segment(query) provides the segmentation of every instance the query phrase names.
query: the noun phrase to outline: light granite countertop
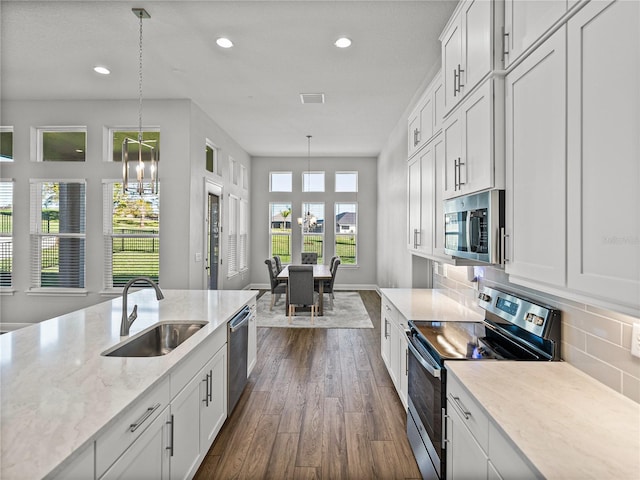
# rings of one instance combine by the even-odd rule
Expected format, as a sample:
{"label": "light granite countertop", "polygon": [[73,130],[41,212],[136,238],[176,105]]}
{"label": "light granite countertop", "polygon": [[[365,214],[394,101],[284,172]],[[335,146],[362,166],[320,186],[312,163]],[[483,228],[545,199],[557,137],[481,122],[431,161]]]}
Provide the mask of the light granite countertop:
{"label": "light granite countertop", "polygon": [[0,394],[0,479],[43,478],[80,449],[91,442],[141,395],[163,378],[210,334],[223,325],[258,293],[253,291],[162,290],[166,298],[158,302],[152,289],[144,289],[129,295],[129,311],[138,303],[138,318],[131,327],[130,337],[161,320],[205,320],[210,322],[168,355],[148,358],[122,358],[100,356],[102,352],[125,339],[119,336],[122,308],[120,297],[0,336],[1,389]]}
{"label": "light granite countertop", "polygon": [[472,362],[446,362],[447,371],[457,377],[498,427],[545,477],[551,479],[601,479],[634,480],[640,478],[640,405],[607,387],[565,362],[524,362],[487,360]]}
{"label": "light granite countertop", "polygon": [[447,296],[440,289],[385,289],[380,291],[399,311],[407,320],[467,321],[474,321],[479,322],[483,320],[483,316],[466,307]]}

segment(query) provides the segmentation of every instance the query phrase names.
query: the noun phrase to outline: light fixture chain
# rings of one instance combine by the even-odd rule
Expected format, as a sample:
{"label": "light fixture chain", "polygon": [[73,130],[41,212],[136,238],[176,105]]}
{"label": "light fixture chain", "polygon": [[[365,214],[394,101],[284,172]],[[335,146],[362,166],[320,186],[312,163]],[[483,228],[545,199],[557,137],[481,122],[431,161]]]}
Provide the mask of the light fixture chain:
{"label": "light fixture chain", "polygon": [[140,143],[139,147],[141,150],[142,136],[142,112],[143,90],[143,11],[141,10],[139,14],[139,101],[138,124],[138,140]]}

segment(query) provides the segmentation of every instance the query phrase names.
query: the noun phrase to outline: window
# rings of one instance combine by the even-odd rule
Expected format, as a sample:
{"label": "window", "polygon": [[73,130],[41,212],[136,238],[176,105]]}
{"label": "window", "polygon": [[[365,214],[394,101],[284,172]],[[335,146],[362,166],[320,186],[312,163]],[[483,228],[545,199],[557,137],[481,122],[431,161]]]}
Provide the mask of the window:
{"label": "window", "polygon": [[302,177],[303,192],[324,192],[325,190],[324,186],[325,176],[325,172],[303,172]]}
{"label": "window", "polygon": [[55,127],[50,128],[37,128],[37,139],[36,160],[40,162],[56,162],[61,161],[84,162],[86,158],[86,127]]}
{"label": "window", "polygon": [[249,187],[249,179],[248,170],[246,166],[244,165],[240,165],[241,179],[241,185],[243,189],[247,190]]}
{"label": "window", "polygon": [[292,192],[292,172],[270,172],[270,192]]}
{"label": "window", "polygon": [[0,287],[10,287],[12,284],[12,249],[13,245],[12,228],[13,185],[13,182],[9,180],[0,180]]}
{"label": "window", "polygon": [[323,263],[324,241],[324,228],[325,222],[324,207],[324,203],[304,203],[302,206],[301,228],[302,226],[302,252],[314,252],[318,254],[318,264]]}
{"label": "window", "polygon": [[349,265],[353,265],[357,264],[357,203],[335,203],[335,254],[340,257],[342,264]]}
{"label": "window", "polygon": [[[123,286],[131,279],[138,276],[148,276],[158,283],[159,279],[159,194],[145,193],[141,195],[135,192],[136,182],[131,182],[127,192],[123,193],[122,182],[113,181],[103,183],[103,203],[104,207],[103,218],[105,275],[104,282],[106,289]],[[150,191],[150,185],[145,185],[145,192]]]}
{"label": "window", "polygon": [[291,263],[291,203],[270,203],[269,208],[269,222],[270,242],[269,255],[272,256],[276,255],[280,256],[282,263],[286,264]]}
{"label": "window", "polygon": [[248,219],[249,209],[249,205],[247,200],[244,199],[240,200],[239,225],[239,265],[240,271],[246,270],[248,267],[248,243],[249,223]]}
{"label": "window", "polygon": [[219,149],[215,146],[209,142],[207,142],[206,147],[206,170],[210,172],[217,174],[215,175],[220,175],[218,160]]}
{"label": "window", "polygon": [[32,279],[31,283],[33,288],[85,288],[85,252],[86,186],[84,180],[50,181],[40,181],[32,180],[31,185],[31,235],[32,263],[31,267]]}
{"label": "window", "polygon": [[335,192],[358,192],[358,172],[335,172]]}
{"label": "window", "polygon": [[[123,145],[125,139],[129,139],[128,150],[129,162],[137,161],[139,153],[138,138],[138,130],[120,130],[112,127],[109,131],[110,139],[110,154],[109,158],[114,162],[121,162]],[[155,152],[155,160],[159,161],[160,132],[157,130],[145,130],[142,135],[143,141],[142,158],[143,162],[151,162],[153,149]]]}
{"label": "window", "polygon": [[229,195],[229,224],[227,256],[227,274],[229,278],[239,272],[238,264],[238,230],[239,198],[233,195]]}
{"label": "window", "polygon": [[239,178],[239,170],[238,163],[235,159],[230,156],[229,158],[231,181],[233,185],[238,185]]}
{"label": "window", "polygon": [[0,162],[13,162],[13,127],[0,127]]}

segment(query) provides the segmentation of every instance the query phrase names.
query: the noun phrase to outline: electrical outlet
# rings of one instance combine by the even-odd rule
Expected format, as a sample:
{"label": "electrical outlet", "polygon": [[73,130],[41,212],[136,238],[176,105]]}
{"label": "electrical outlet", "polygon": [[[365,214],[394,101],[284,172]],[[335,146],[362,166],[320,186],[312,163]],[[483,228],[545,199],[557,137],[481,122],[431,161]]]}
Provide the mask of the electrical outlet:
{"label": "electrical outlet", "polygon": [[195,255],[195,261],[197,262],[201,262],[202,260],[202,253],[198,252]]}
{"label": "electrical outlet", "polygon": [[631,353],[633,356],[640,357],[640,323],[634,323],[632,330],[632,338]]}

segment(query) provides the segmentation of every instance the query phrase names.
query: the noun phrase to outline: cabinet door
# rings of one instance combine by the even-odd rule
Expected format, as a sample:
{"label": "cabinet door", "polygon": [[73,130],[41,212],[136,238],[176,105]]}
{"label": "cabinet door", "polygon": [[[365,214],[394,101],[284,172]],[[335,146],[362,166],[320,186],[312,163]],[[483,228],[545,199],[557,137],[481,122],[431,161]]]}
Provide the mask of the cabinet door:
{"label": "cabinet door", "polygon": [[445,170],[445,147],[442,135],[435,139],[433,143],[434,161],[434,218],[433,222],[434,234],[433,254],[440,257],[449,258],[444,251],[444,214],[443,203],[445,196],[445,185],[446,181]]}
{"label": "cabinet door", "polygon": [[172,430],[172,453],[170,461],[170,479],[175,480],[188,478],[194,474],[200,459],[200,411],[202,374],[198,373],[171,402]]}
{"label": "cabinet door", "polygon": [[458,69],[462,62],[462,32],[460,22],[456,21],[451,25],[442,40],[442,74],[444,89],[445,113],[452,109],[460,99],[460,94],[458,91]]}
{"label": "cabinet door", "polygon": [[461,134],[461,122],[457,113],[449,116],[443,125],[445,163],[444,166],[444,198],[451,198],[460,195],[458,184],[458,164],[461,159],[461,151],[462,153],[461,143],[462,139]]}
{"label": "cabinet door", "polygon": [[433,119],[434,105],[431,91],[429,91],[420,108],[420,115],[421,119],[420,123],[422,127],[419,136],[419,148],[423,146],[427,142],[428,142],[433,135]]}
{"label": "cabinet door", "polygon": [[505,0],[505,31],[508,53],[505,57],[505,68],[512,63],[529,47],[545,33],[567,10],[567,0]]}
{"label": "cabinet door", "polygon": [[394,317],[395,309],[384,296],[381,303],[381,355],[388,370],[392,369],[390,365],[391,341],[391,333],[390,333],[393,323],[395,323]]}
{"label": "cabinet door", "polygon": [[469,91],[485,77],[492,69],[492,59],[493,51],[491,46],[492,34],[492,13],[493,3],[485,0],[469,0],[465,6],[462,16],[463,39],[462,52],[464,63],[463,72],[461,78],[461,95]]}
{"label": "cabinet door", "polygon": [[640,2],[636,1],[589,2],[568,21],[568,243],[568,287],[639,308],[640,296],[640,143],[638,139],[640,128]]}
{"label": "cabinet door", "polygon": [[411,157],[418,149],[419,141],[419,137],[422,126],[421,125],[421,120],[420,111],[417,107],[410,115],[408,119],[408,157]]}
{"label": "cabinet door", "polygon": [[444,101],[445,90],[444,85],[442,82],[442,76],[438,74],[438,78],[434,87],[433,96],[433,111],[434,109],[433,118],[434,118],[433,131],[434,134],[438,133],[442,128],[443,119],[445,110]]}
{"label": "cabinet door", "polygon": [[391,321],[388,329],[390,337],[389,369],[396,391],[400,390],[400,342],[397,325],[395,321]]}
{"label": "cabinet door", "polygon": [[53,477],[53,480],[87,480],[95,478],[95,452],[94,443],[92,442],[82,453],[78,454],[75,458]]}
{"label": "cabinet door", "polygon": [[149,426],[106,472],[102,478],[104,480],[126,479],[137,480],[155,480],[168,478],[169,468],[169,454],[166,441],[168,437],[169,423],[169,408],[167,407]]}
{"label": "cabinet door", "polygon": [[447,479],[452,480],[460,479],[462,480],[487,478],[487,466],[488,460],[487,456],[470,431],[464,424],[463,420],[451,401],[447,398],[447,423],[446,436],[447,442],[446,465],[446,475]]}
{"label": "cabinet door", "polygon": [[407,409],[408,403],[408,341],[405,333],[405,329],[403,325],[399,324],[398,327],[399,349],[400,360],[399,383],[399,395],[405,409]]}
{"label": "cabinet door", "polygon": [[464,101],[460,111],[462,134],[462,155],[461,163],[458,169],[458,176],[461,192],[465,194],[476,192],[493,187],[494,164],[493,135],[494,131],[493,124],[493,106],[492,81],[489,80]]}
{"label": "cabinet door", "polygon": [[209,381],[200,382],[200,445],[201,455],[205,455],[212,444],[216,436],[223,424],[227,416],[227,352],[225,346],[219,350],[204,368],[201,374],[201,379],[209,375]]}
{"label": "cabinet door", "polygon": [[407,236],[408,246],[410,250],[417,250],[419,242],[419,238],[421,231],[421,163],[420,159],[417,155],[410,162],[408,166],[408,228]]}
{"label": "cabinet door", "polygon": [[506,232],[509,239],[506,250],[506,273],[562,287],[565,283],[566,180],[565,89],[566,84],[565,63],[566,62],[564,26],[506,76],[506,220]]}
{"label": "cabinet door", "polygon": [[421,191],[420,220],[419,252],[430,255],[433,251],[433,212],[434,190],[434,174],[433,143],[429,143],[420,155],[421,173],[420,187]]}

